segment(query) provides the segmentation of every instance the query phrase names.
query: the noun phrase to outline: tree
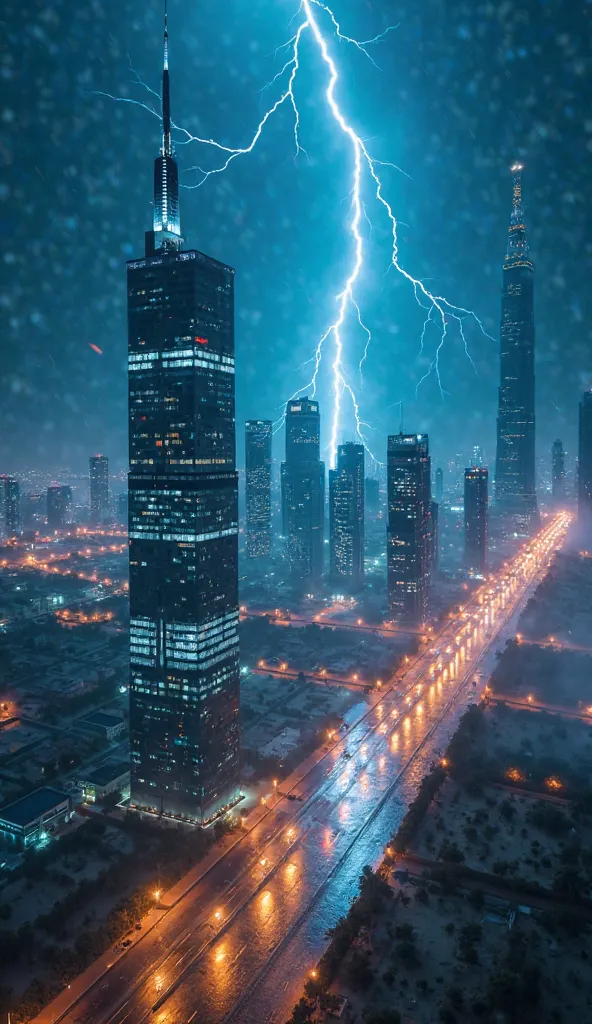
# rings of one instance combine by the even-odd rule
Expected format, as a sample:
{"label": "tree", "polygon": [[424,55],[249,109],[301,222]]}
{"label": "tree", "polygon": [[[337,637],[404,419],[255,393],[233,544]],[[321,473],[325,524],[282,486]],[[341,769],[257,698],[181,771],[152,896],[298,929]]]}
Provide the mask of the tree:
{"label": "tree", "polygon": [[398,1010],[387,1007],[385,1008],[371,1008],[365,1011],[364,1016],[364,1024],[401,1024],[401,1015]]}
{"label": "tree", "polygon": [[374,979],[374,973],[370,965],[370,960],[368,954],[359,950],[355,950],[348,965],[347,974],[349,983],[354,990],[367,991],[370,987]]}
{"label": "tree", "polygon": [[588,882],[576,868],[570,865],[563,865],[556,873],[553,880],[553,891],[564,896],[572,902],[577,902],[588,890]]}

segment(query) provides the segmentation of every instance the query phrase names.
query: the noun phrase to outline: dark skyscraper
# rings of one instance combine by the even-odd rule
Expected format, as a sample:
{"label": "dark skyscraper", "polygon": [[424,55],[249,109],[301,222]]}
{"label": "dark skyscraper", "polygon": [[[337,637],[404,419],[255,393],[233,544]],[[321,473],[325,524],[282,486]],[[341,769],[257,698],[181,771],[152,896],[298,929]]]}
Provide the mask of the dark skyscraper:
{"label": "dark skyscraper", "polygon": [[325,467],[320,458],[320,418],[318,402],[305,398],[289,401],[286,412],[286,458],[281,468],[283,532],[286,540],[286,552],[290,569],[294,582],[301,581],[303,585],[320,583],[323,570],[324,492]]}
{"label": "dark skyscraper", "polygon": [[565,498],[565,454],[562,441],[558,439],[553,442],[551,453],[552,461],[552,496],[555,501],[560,502]]}
{"label": "dark skyscraper", "polygon": [[47,521],[48,529],[53,530],[59,530],[64,529],[72,523],[73,517],[73,501],[72,490],[70,486],[60,485],[50,485],[47,490]]}
{"label": "dark skyscraper", "polygon": [[583,394],[579,408],[579,437],[578,460],[578,518],[588,531],[592,531],[592,389]]}
{"label": "dark skyscraper", "polygon": [[535,333],[533,300],[534,268],[529,256],[522,202],[522,165],[513,166],[513,201],[506,255],[503,268],[501,328],[501,375],[497,429],[497,447],[495,493],[496,509],[506,522],[507,531],[527,536],[538,521],[535,481],[535,388],[534,355]]}
{"label": "dark skyscraper", "polygon": [[128,503],[128,494],[126,490],[125,492],[120,492],[117,496],[117,504],[116,508],[117,520],[119,524],[127,527],[128,523],[128,514],[129,510]]}
{"label": "dark skyscraper", "polygon": [[107,457],[99,454],[89,458],[90,492],[90,520],[93,525],[102,524],[110,519],[109,496],[109,461]]}
{"label": "dark skyscraper", "polygon": [[434,571],[438,569],[439,563],[439,505],[436,501],[430,501],[430,507],[429,530],[429,556],[430,570]]}
{"label": "dark skyscraper", "polygon": [[166,20],[163,80],[163,136],[160,156],[156,160],[153,229],[146,234],[146,258],[128,262],[129,402],[130,467],[129,486],[130,586],[130,729],[132,762],[131,805],[202,823],[239,799],[238,523],[237,476],[235,468],[233,269],[195,250],[182,251],[179,221],[177,171],[171,144]]}
{"label": "dark skyscraper", "polygon": [[6,537],[14,537],[20,532],[21,526],[20,486],[17,480],[8,476],[2,475],[0,478],[0,526],[3,532]]}
{"label": "dark skyscraper", "polygon": [[474,467],[465,469],[464,484],[465,553],[465,567],[472,573],[484,575],[487,563],[488,541],[488,469],[483,467]]}
{"label": "dark skyscraper", "polygon": [[330,562],[330,572],[333,579],[337,580],[354,590],[361,589],[364,579],[364,445],[353,443],[338,445],[336,469],[329,471]]}
{"label": "dark skyscraper", "polygon": [[380,511],[380,483],[378,478],[372,478],[365,479],[365,516],[369,518],[377,517]]}
{"label": "dark skyscraper", "polygon": [[271,506],[272,422],[267,420],[251,420],[246,422],[245,435],[246,508],[246,550],[249,558],[265,557],[271,553]]}
{"label": "dark skyscraper", "polygon": [[429,580],[430,576],[430,529],[431,475],[428,436],[419,434],[401,434],[388,437],[387,497],[388,503],[387,547],[387,584],[390,611],[401,619],[419,624],[425,622],[427,618]]}
{"label": "dark skyscraper", "polygon": [[0,476],[0,528],[4,537],[15,537],[20,531],[20,487],[17,480],[10,476]]}
{"label": "dark skyscraper", "polygon": [[435,501],[440,505],[443,499],[443,468],[437,468],[435,474]]}

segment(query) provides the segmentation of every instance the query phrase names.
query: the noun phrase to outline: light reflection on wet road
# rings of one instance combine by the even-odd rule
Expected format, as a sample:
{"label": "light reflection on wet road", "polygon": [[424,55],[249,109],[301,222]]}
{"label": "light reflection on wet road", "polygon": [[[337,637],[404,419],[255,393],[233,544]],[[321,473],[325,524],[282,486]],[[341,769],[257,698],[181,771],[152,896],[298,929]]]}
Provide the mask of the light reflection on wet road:
{"label": "light reflection on wet road", "polygon": [[260,1024],[285,1020],[301,988],[303,976],[317,960],[326,943],[325,932],[349,908],[363,865],[376,862],[399,823],[430,763],[444,747],[465,707],[483,687],[472,688],[477,669],[486,681],[495,663],[495,650],[515,631],[517,616],[560,537],[548,526],[531,550],[514,561],[494,583],[485,583],[480,598],[473,598],[398,681],[322,763],[313,769],[300,789],[308,799],[302,804],[290,804],[256,828],[133,950],[98,984],[62,1020],[74,1024],[135,1024],[152,1019],[157,1024],[216,1024],[228,1020]]}

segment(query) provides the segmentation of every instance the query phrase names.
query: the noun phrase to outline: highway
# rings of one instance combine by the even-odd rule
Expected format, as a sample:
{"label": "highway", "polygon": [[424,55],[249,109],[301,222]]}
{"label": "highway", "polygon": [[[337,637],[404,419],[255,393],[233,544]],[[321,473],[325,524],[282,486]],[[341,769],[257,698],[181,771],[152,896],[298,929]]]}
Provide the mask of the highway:
{"label": "highway", "polygon": [[85,991],[76,983],[37,1018],[38,1024],[142,1024],[220,1024],[231,1021],[267,1024],[285,1021],[305,977],[326,945],[325,932],[347,909],[364,863],[375,863],[401,819],[432,759],[439,756],[466,705],[480,694],[494,664],[496,651],[516,629],[517,617],[567,531],[570,516],[560,513],[493,579],[486,582],[407,667],[386,684],[381,698],[307,773],[295,786],[301,801],[278,797],[277,805],[230,850],[145,936]]}

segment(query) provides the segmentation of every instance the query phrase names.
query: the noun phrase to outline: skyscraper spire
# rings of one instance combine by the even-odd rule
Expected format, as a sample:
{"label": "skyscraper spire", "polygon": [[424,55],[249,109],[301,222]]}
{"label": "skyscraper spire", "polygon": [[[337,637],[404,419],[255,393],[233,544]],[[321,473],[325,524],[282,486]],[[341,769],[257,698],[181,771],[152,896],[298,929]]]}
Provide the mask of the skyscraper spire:
{"label": "skyscraper spire", "polygon": [[524,216],[522,197],[522,180],[523,164],[516,163],[510,168],[513,178],[513,186],[512,209],[510,220],[506,254],[504,267],[524,265],[532,266],[529,256],[529,251]]}
{"label": "skyscraper spire", "polygon": [[178,168],[174,158],[171,138],[170,87],[168,60],[168,17],[167,4],[165,0],[164,9],[164,38],[162,84],[162,140],[160,154],[155,160],[154,171],[154,189],[153,230],[146,233],[146,255],[152,255],[163,250],[179,250],[181,246],[179,203]]}
{"label": "skyscraper spire", "polygon": [[168,64],[168,21],[167,0],[165,0],[164,13],[164,39],[163,62],[162,105],[163,135],[161,154],[165,156],[172,156],[172,151],[170,125],[170,88]]}

